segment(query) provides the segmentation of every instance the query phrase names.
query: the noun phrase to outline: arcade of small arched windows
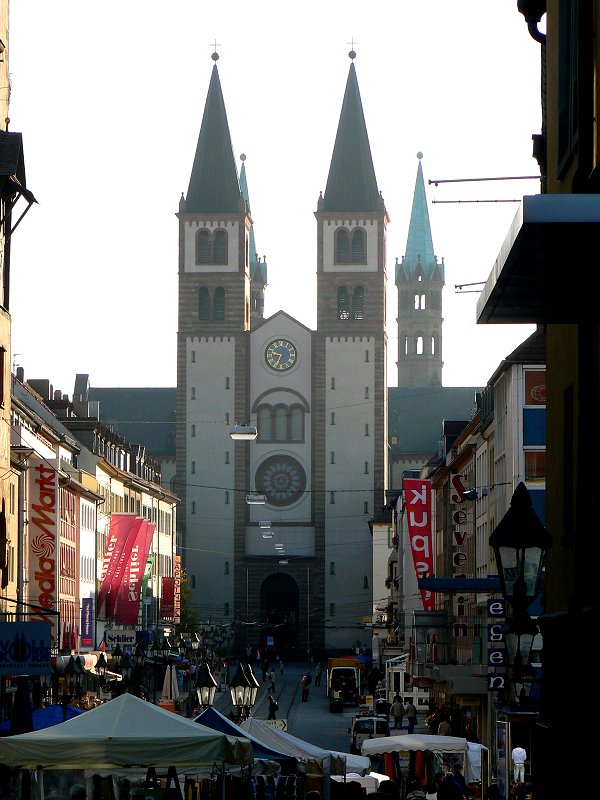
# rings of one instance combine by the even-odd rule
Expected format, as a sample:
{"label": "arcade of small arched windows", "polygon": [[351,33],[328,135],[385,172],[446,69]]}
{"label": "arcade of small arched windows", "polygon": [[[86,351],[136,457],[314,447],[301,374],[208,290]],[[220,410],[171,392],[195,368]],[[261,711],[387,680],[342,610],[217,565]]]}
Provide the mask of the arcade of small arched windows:
{"label": "arcade of small arched windows", "polygon": [[222,265],[227,264],[228,248],[228,237],[227,232],[223,229],[219,228],[213,231],[202,229],[196,233],[195,242],[195,265],[215,264]]}
{"label": "arcade of small arched windows", "polygon": [[405,355],[436,355],[438,347],[438,338],[435,334],[428,337],[424,336],[420,331],[410,338],[407,334],[401,334],[401,352]]}
{"label": "arcade of small arched windows", "polygon": [[357,227],[350,231],[346,228],[342,227],[337,229],[334,236],[334,264],[366,264],[366,247],[367,239],[365,229]]}
{"label": "arcade of small arched windows", "polygon": [[432,290],[428,292],[420,291],[413,292],[411,291],[401,291],[399,298],[399,309],[402,311],[411,309],[419,311],[424,310],[441,310],[441,292],[437,290]]}
{"label": "arcade of small arched windows", "polygon": [[210,289],[206,287],[200,287],[198,294],[198,318],[202,321],[222,321],[225,317],[225,291],[223,287],[216,287],[212,293]]}
{"label": "arcade of small arched windows", "polygon": [[257,416],[258,440],[262,442],[304,442],[305,410],[301,404],[290,404],[279,403],[274,405],[268,404],[261,404],[257,410]]}
{"label": "arcade of small arched windows", "polygon": [[358,286],[353,289],[351,299],[347,286],[339,286],[337,293],[337,318],[342,321],[353,320],[360,320],[364,319],[364,308],[365,302],[364,289],[362,286]]}

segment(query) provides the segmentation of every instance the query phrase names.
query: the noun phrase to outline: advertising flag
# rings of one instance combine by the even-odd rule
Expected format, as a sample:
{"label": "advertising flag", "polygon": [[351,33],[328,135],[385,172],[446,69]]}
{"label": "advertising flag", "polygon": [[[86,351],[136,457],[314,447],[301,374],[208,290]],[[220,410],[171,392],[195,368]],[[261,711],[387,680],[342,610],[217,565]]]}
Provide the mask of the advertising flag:
{"label": "advertising flag", "polygon": [[[432,523],[431,480],[412,479],[404,478],[404,490],[406,517],[411,550],[417,579],[433,576]],[[425,611],[433,611],[435,606],[433,593],[427,590],[421,589],[421,597]]]}
{"label": "advertising flag", "polygon": [[[152,540],[155,524],[143,519],[139,527],[135,531],[135,535],[124,566],[119,587],[115,612],[115,623],[119,625],[137,625],[140,608],[142,584],[146,563]],[[134,534],[133,528],[129,535],[131,539]]]}
{"label": "advertising flag", "polygon": [[[97,612],[99,617],[110,591],[116,568],[131,529],[136,519],[135,514],[119,513],[112,513],[107,543],[104,557],[97,603]],[[107,609],[106,617],[112,616]]]}
{"label": "advertising flag", "polygon": [[31,507],[29,534],[29,559],[30,579],[28,589],[28,600],[31,605],[40,607],[29,616],[32,622],[50,622],[50,645],[57,649],[60,645],[58,623],[58,560],[59,520],[58,479],[57,462],[42,459],[32,461],[29,471],[29,492]]}

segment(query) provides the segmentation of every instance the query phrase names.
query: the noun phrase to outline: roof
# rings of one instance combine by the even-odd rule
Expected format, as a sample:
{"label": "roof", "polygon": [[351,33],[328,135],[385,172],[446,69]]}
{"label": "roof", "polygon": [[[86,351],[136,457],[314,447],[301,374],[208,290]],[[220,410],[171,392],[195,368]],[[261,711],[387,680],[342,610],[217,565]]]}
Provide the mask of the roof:
{"label": "roof", "polygon": [[354,62],[350,66],[324,197],[319,205],[319,211],[332,212],[342,211],[385,212],[384,204],[378,190]]}
{"label": "roof", "polygon": [[213,68],[185,203],[180,209],[186,214],[207,212],[238,213],[246,208],[241,192],[233,151],[225,106],[216,62]]}
{"label": "roof", "polygon": [[411,281],[419,267],[427,279],[432,279],[437,267],[438,273],[437,278],[444,281],[444,263],[438,265],[434,251],[422,167],[421,160],[422,154],[418,153],[419,160],[405,255],[402,260],[402,264],[396,264],[396,283],[400,274]]}
{"label": "roof", "polygon": [[297,763],[296,759],[287,754],[266,745],[230,720],[213,707],[208,707],[195,717],[194,721],[212,729],[217,730],[228,735],[239,736],[248,738],[251,742],[253,754],[255,759],[262,759],[275,761],[281,763],[282,769],[286,771],[291,770],[295,772]]}
{"label": "roof", "polygon": [[88,401],[99,401],[100,418],[104,424],[111,427],[126,440],[132,443],[144,445],[151,456],[175,455],[175,440],[176,428],[175,415],[176,391],[175,387],[161,388],[104,388],[90,387],[88,393]]}
{"label": "roof", "polygon": [[408,453],[430,455],[436,455],[439,450],[439,443],[443,438],[443,424],[445,420],[469,420],[475,412],[475,394],[481,391],[481,387],[450,387],[428,386],[426,387],[389,387],[388,392],[388,424],[392,458]]}
{"label": "roof", "polygon": [[248,739],[227,736],[132,695],[126,693],[81,715],[54,726],[19,735],[0,738],[0,763],[34,769],[40,766],[53,769],[108,769],[124,767],[189,767],[217,763],[252,764],[252,752]]}

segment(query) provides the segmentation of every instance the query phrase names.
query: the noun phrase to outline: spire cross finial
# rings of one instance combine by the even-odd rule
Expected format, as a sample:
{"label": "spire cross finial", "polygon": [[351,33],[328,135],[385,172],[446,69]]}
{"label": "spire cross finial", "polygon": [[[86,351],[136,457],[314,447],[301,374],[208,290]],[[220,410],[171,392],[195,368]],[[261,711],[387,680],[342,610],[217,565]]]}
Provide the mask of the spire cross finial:
{"label": "spire cross finial", "polygon": [[355,44],[358,44],[358,42],[355,42],[353,38],[352,39],[350,43],[347,43],[351,45],[351,50],[348,55],[353,61],[356,56],[355,48]]}
{"label": "spire cross finial", "polygon": [[216,52],[217,48],[217,47],[222,46],[221,45],[217,43],[216,38],[214,42],[212,45],[209,45],[213,48],[213,52],[211,57],[213,61],[217,61],[219,57],[218,53]]}

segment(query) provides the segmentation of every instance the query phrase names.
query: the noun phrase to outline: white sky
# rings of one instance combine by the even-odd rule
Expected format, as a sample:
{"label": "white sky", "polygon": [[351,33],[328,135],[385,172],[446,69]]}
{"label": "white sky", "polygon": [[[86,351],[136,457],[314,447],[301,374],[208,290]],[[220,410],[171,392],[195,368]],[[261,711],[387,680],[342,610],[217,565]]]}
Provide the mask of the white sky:
{"label": "white sky", "polygon": [[[316,323],[316,209],[319,193],[325,187],[349,66],[348,52],[354,39],[357,73],[378,183],[391,220],[388,230],[388,289],[389,385],[396,385],[396,292],[393,263],[404,254],[417,166],[416,152],[421,151],[429,201],[512,199],[539,192],[539,180],[453,183],[429,187],[427,180],[537,175],[530,136],[540,132],[540,47],[530,37],[515,0],[385,0],[369,4],[361,0],[306,0],[297,6],[276,0],[254,2],[185,0],[12,0],[10,22],[11,130],[23,133],[27,184],[38,201],[18,227],[12,243],[11,310],[13,325],[13,365],[23,365],[26,378],[49,378],[55,387],[71,396],[76,372],[88,373],[93,386],[174,386],[176,382],[178,231],[176,214],[181,193],[186,192],[209,83],[215,40],[220,57],[218,64],[235,155],[245,154],[257,250],[268,262],[267,317],[281,309],[313,329]],[[443,313],[444,386],[484,386],[501,360],[534,330],[533,326],[475,325],[476,293],[457,294],[453,286],[487,279],[517,208],[517,203],[437,203],[429,205],[434,248],[446,267]]]}

